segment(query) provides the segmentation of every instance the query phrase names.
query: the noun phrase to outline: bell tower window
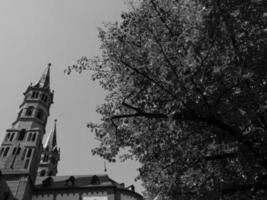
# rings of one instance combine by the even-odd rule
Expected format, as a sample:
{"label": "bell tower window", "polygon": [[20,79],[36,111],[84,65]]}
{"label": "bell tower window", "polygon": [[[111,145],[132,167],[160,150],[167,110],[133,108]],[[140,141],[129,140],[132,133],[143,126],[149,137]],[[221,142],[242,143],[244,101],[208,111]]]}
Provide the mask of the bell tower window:
{"label": "bell tower window", "polygon": [[33,91],[32,96],[31,96],[33,99],[37,99],[39,96],[39,92],[37,91]]}
{"label": "bell tower window", "polygon": [[11,142],[13,139],[15,135],[15,133],[12,133],[10,138],[9,141]]}
{"label": "bell tower window", "polygon": [[25,116],[31,116],[33,112],[34,108],[35,107],[29,106],[31,107],[28,107],[26,111]]}
{"label": "bell tower window", "polygon": [[46,103],[48,99],[48,98],[45,94],[41,94],[41,100]]}

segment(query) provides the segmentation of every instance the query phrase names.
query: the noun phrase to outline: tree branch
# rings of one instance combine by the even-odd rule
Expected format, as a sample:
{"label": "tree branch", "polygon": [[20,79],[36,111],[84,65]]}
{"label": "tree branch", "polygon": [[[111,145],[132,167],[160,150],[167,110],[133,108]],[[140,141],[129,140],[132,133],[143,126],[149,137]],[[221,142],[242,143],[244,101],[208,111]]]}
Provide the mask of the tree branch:
{"label": "tree branch", "polygon": [[176,99],[177,98],[176,95],[171,92],[155,80],[150,77],[146,74],[142,72],[141,72],[137,69],[133,67],[128,63],[122,60],[119,60],[119,62],[120,62],[127,67],[134,71],[138,74],[141,75],[146,78],[152,82],[167,93],[171,96]]}
{"label": "tree branch", "polygon": [[[161,21],[168,30],[172,37],[174,36],[174,34],[172,30],[166,23],[166,19],[164,19],[159,11],[157,6],[154,0],[150,0],[150,1],[159,17]],[[165,14],[167,13],[163,10],[164,9],[159,8],[161,12],[163,12]]]}

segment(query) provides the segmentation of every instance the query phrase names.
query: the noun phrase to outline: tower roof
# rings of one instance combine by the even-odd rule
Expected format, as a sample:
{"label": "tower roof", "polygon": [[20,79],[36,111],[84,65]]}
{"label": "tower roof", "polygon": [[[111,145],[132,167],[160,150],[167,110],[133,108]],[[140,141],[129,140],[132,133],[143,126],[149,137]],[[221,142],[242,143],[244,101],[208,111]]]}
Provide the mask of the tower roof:
{"label": "tower roof", "polygon": [[57,143],[56,130],[56,124],[57,120],[55,120],[54,127],[49,134],[44,145],[44,149],[49,150],[47,151],[52,151],[57,147]]}
{"label": "tower roof", "polygon": [[49,88],[50,86],[50,71],[51,63],[49,63],[45,70],[40,79],[37,83],[36,86],[38,86],[40,88]]}

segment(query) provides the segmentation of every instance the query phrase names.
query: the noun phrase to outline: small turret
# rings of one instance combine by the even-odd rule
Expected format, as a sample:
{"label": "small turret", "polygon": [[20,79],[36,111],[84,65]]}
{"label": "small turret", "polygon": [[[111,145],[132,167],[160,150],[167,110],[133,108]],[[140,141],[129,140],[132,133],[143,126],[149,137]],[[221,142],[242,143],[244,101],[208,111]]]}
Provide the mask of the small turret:
{"label": "small turret", "polygon": [[45,143],[43,147],[43,151],[41,156],[41,160],[38,171],[38,175],[41,176],[55,176],[57,173],[57,168],[58,162],[60,159],[60,151],[58,147],[57,146],[57,135],[56,137],[57,131],[57,120],[55,120],[54,127],[47,138]]}

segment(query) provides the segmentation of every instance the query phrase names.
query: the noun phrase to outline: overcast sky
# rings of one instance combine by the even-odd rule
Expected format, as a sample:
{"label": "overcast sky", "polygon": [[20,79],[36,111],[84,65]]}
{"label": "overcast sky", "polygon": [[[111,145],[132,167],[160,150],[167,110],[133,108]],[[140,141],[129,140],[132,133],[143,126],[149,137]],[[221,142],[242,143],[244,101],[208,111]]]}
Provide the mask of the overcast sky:
{"label": "overcast sky", "polygon": [[[5,130],[11,127],[11,123],[15,120],[23,99],[23,94],[30,82],[34,82],[38,81],[48,63],[52,62],[51,77],[51,88],[55,90],[55,94],[54,103],[50,109],[51,113],[48,120],[47,133],[52,129],[54,118],[58,118],[58,144],[61,149],[61,159],[59,163],[59,171],[58,175],[95,174],[104,174],[104,161],[100,158],[96,156],[92,156],[90,149],[97,145],[93,135],[86,127],[86,123],[90,121],[97,122],[100,118],[95,111],[97,105],[104,101],[104,92],[102,88],[98,86],[97,82],[91,82],[89,73],[79,74],[74,73],[68,76],[63,73],[67,66],[75,63],[77,59],[83,56],[91,57],[100,54],[97,27],[102,26],[104,22],[119,20],[121,11],[127,8],[123,0],[18,0],[0,0],[0,62],[1,70],[0,77],[0,90],[1,94],[0,113],[0,140],[1,142],[5,134]],[[107,164],[108,172],[109,176],[118,182],[125,182],[126,185],[135,184],[139,193],[142,189],[139,182],[134,182],[137,172],[138,163],[131,161],[126,163]]]}

